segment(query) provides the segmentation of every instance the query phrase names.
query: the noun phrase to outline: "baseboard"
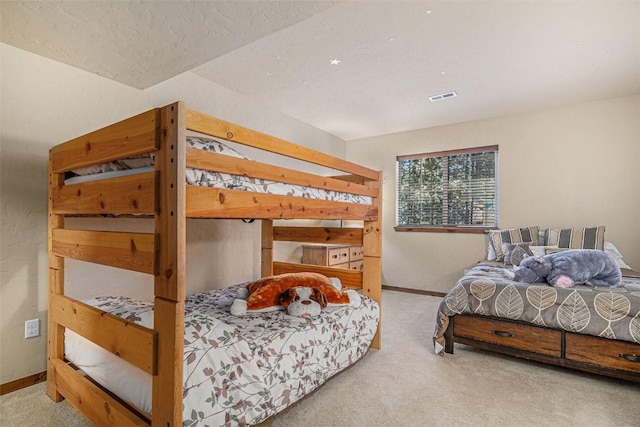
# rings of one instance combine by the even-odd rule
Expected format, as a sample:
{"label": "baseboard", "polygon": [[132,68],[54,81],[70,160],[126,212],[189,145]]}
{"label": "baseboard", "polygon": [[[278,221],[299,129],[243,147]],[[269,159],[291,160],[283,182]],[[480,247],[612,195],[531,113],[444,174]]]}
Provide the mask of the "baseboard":
{"label": "baseboard", "polygon": [[45,371],[35,374],[0,385],[0,395],[6,394],[46,381],[47,376],[47,372]]}
{"label": "baseboard", "polygon": [[429,296],[444,297],[447,293],[424,290],[408,288],[399,287],[386,285],[382,285],[382,290],[390,290],[394,291],[410,293],[424,295]]}

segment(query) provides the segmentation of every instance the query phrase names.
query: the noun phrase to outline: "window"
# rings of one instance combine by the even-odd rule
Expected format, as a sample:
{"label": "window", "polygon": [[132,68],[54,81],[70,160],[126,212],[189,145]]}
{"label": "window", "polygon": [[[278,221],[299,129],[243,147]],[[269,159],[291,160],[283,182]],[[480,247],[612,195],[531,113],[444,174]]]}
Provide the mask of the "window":
{"label": "window", "polygon": [[452,231],[452,228],[462,227],[471,233],[474,229],[481,232],[486,228],[497,226],[498,215],[497,210],[497,169],[498,145],[485,147],[403,156],[397,156],[397,231]]}

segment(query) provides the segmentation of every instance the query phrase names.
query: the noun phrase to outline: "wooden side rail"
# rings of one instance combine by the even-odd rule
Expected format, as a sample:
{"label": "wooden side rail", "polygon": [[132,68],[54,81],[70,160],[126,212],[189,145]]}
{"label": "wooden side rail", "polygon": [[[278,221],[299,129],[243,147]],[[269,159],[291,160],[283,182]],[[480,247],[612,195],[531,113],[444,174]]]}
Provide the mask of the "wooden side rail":
{"label": "wooden side rail", "polygon": [[275,261],[273,264],[273,273],[274,275],[286,273],[305,272],[314,272],[322,274],[328,277],[337,277],[341,282],[343,287],[347,288],[362,289],[362,272],[353,270],[325,267],[316,265],[292,263]]}
{"label": "wooden side rail", "polygon": [[338,244],[355,245],[363,245],[363,230],[359,228],[320,227],[293,227],[277,226],[273,228],[273,241],[288,241],[306,243]]}
{"label": "wooden side rail", "polygon": [[373,180],[377,179],[379,172],[333,156],[259,132],[188,109],[185,115],[187,129],[267,151],[326,167]]}
{"label": "wooden side rail", "polygon": [[160,122],[159,109],[154,109],[141,114],[53,147],[50,151],[51,161],[51,172],[60,173],[75,169],[155,151],[158,147]]}
{"label": "wooden side rail", "polygon": [[55,294],[50,297],[50,317],[58,324],[73,331],[146,372],[152,375],[156,373],[157,345],[157,333],[153,330],[136,324],[60,294]]}
{"label": "wooden side rail", "polygon": [[79,410],[96,426],[120,426],[124,427],[135,426],[149,426],[151,421],[143,415],[139,416],[88,379],[59,359],[51,359],[48,381],[54,381],[59,392]]}
{"label": "wooden side rail", "polygon": [[193,148],[187,148],[186,153],[188,167],[262,179],[297,185],[301,185],[315,188],[374,197],[379,197],[379,189],[368,187],[364,185],[330,177],[326,177],[281,167],[275,168],[271,165],[256,161],[237,158],[226,155],[203,151]]}
{"label": "wooden side rail", "polygon": [[187,204],[187,217],[229,218],[292,219],[300,218],[311,219],[343,219],[360,220],[364,218],[376,218],[378,214],[377,206],[330,201],[307,199],[299,197],[267,194],[205,187],[187,186],[186,190]]}
{"label": "wooden side rail", "polygon": [[54,213],[61,214],[152,214],[155,209],[155,195],[154,188],[156,175],[152,172],[143,174],[134,175],[55,187],[52,190],[52,208]]}
{"label": "wooden side rail", "polygon": [[154,274],[155,235],[148,233],[114,232],[75,230],[67,229],[53,229],[51,250],[53,254],[78,260],[91,262],[150,274]]}

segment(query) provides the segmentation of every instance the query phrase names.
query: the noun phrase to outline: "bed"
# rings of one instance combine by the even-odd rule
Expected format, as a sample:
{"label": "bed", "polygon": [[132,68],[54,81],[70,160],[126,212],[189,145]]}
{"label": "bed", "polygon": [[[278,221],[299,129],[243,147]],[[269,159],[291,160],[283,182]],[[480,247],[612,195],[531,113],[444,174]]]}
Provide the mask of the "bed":
{"label": "bed", "polygon": [[623,275],[622,284],[617,288],[595,287],[584,284],[569,288],[556,288],[544,283],[522,283],[513,281],[513,266],[498,262],[485,261],[469,269],[445,297],[439,306],[433,338],[436,354],[453,353],[455,342],[518,357],[633,381],[640,382],[640,273],[625,268],[621,269]]}
{"label": "bed", "polygon": [[[381,348],[379,313],[381,292],[380,172],[308,148],[194,111],[179,102],[126,119],[51,148],[49,163],[49,288],[47,393],[54,402],[66,398],[96,425],[194,425],[206,418],[211,425],[254,424],[282,410],[360,358],[370,348]],[[187,218],[260,220],[261,224],[261,277],[288,272],[311,271],[338,278],[344,287],[359,290],[363,297],[361,306],[332,308],[313,321],[296,319],[279,312],[233,318],[226,310],[238,286],[187,296],[185,279]],[[64,294],[65,259],[74,259],[145,273],[154,276],[153,302],[130,301],[118,295],[81,302]],[[364,253],[363,271],[355,271],[276,261],[272,253],[275,241],[361,245]],[[65,217],[153,218],[153,233],[65,229]],[[86,345],[135,370],[128,377],[141,380],[122,389],[104,384],[117,374],[92,371],[84,357],[92,357]],[[314,174],[248,158],[224,142],[264,151],[339,172],[330,176]],[[350,228],[307,226],[279,226],[277,219],[324,220],[349,220]],[[200,352],[215,354],[215,366],[198,366],[195,373],[182,366],[195,364]],[[219,354],[212,349],[223,342],[240,346]],[[215,337],[192,339],[194,334],[208,328]],[[144,390],[137,397],[121,396],[134,389]],[[194,349],[193,345],[206,342],[212,347]],[[239,397],[242,393],[252,393],[253,398]],[[208,411],[194,401],[208,405]]]}

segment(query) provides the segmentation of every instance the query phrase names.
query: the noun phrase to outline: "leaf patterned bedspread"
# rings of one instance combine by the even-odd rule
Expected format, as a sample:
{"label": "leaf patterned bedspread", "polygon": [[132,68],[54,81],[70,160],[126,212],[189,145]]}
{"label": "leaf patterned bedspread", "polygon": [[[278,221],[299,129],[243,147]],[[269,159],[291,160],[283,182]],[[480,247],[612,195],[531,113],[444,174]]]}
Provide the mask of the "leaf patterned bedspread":
{"label": "leaf patterned bedspread", "polygon": [[[183,426],[240,426],[258,423],[284,409],[315,389],[332,376],[356,362],[366,353],[376,332],[379,319],[379,305],[373,300],[363,295],[361,307],[328,307],[317,317],[310,320],[289,316],[281,311],[235,317],[228,312],[240,284],[225,289],[196,294],[187,297],[185,308],[183,403]],[[122,297],[100,297],[87,302],[103,310],[142,324],[148,323],[152,316],[152,304],[139,302]]]}
{"label": "leaf patterned bedspread", "polygon": [[554,288],[545,283],[530,284],[512,281],[513,274],[510,268],[492,264],[479,264],[468,271],[447,294],[439,306],[433,339],[436,354],[444,354],[444,334],[449,324],[449,317],[458,314],[477,314],[527,322],[536,325],[578,333],[632,342],[640,343],[640,277],[631,277],[623,276],[623,282],[619,287],[613,288],[580,285],[570,288]]}

